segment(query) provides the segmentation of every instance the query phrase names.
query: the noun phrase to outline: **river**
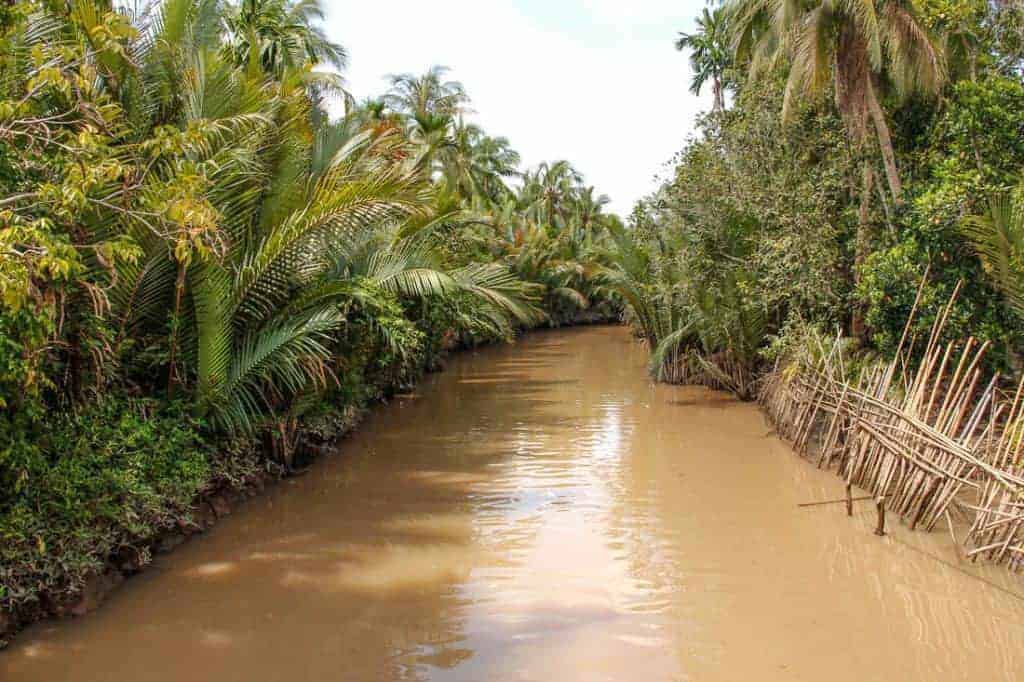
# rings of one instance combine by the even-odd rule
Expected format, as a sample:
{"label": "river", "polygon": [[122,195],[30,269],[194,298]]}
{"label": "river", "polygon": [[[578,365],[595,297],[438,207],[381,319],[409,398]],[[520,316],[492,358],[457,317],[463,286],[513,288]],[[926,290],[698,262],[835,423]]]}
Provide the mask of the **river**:
{"label": "river", "polygon": [[842,505],[801,508],[797,504],[843,497],[840,480],[800,459],[775,437],[757,407],[702,389],[653,385],[645,373],[646,354],[621,327],[598,327],[534,333],[512,345],[463,353],[416,390],[375,411],[355,434],[309,471],[244,504],[207,534],[175,550],[117,591],[99,611],[79,619],[35,626],[0,655],[0,681],[287,681],[662,681],[1014,681],[1024,678],[1024,579],[999,569],[960,562],[946,533],[911,533],[895,522],[886,538],[875,537],[873,507],[861,504],[851,520]]}

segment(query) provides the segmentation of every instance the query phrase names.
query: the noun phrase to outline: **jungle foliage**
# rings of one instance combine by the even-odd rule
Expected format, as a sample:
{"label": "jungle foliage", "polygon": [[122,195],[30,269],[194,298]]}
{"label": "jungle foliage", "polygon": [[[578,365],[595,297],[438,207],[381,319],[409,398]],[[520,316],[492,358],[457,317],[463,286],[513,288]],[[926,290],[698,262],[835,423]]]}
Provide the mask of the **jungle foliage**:
{"label": "jungle foliage", "polygon": [[684,35],[678,45],[691,55],[694,93],[711,82],[715,105],[699,122],[697,133],[675,157],[660,189],[637,206],[631,219],[631,245],[618,253],[619,284],[631,316],[652,349],[652,371],[670,381],[699,381],[753,398],[752,383],[778,353],[804,340],[846,334],[850,354],[890,356],[898,343],[924,273],[931,267],[913,333],[924,338],[959,281],[964,284],[945,331],[950,336],[991,342],[990,369],[1012,375],[1021,371],[1022,324],[1021,287],[1024,280],[1020,189],[1024,119],[1021,48],[1024,14],[1019,3],[978,0],[859,0],[851,3],[775,0],[728,0],[702,14],[695,33]]}

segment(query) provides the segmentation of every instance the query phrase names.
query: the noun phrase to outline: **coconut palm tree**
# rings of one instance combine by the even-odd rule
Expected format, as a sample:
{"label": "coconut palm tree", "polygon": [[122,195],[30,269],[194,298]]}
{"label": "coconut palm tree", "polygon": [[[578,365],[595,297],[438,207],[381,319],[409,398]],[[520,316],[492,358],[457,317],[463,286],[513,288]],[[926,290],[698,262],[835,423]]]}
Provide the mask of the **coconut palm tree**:
{"label": "coconut palm tree", "polygon": [[705,84],[711,83],[713,98],[713,111],[720,111],[724,109],[724,91],[726,70],[732,65],[732,54],[729,46],[728,31],[723,10],[719,7],[711,11],[704,7],[701,16],[696,19],[697,30],[693,34],[681,33],[675,44],[678,51],[690,50],[690,63],[693,73],[689,91],[699,96]]}
{"label": "coconut palm tree", "polygon": [[[798,102],[815,102],[829,89],[855,151],[863,157],[859,218],[853,270],[855,280],[859,280],[861,265],[865,262],[872,238],[870,207],[874,181],[874,164],[866,150],[869,124],[873,127],[883,163],[889,190],[895,205],[903,204],[902,187],[889,125],[880,99],[887,88],[901,98],[916,93],[937,96],[948,74],[943,50],[920,20],[910,0],[856,0],[840,3],[824,0],[794,3],[790,0],[730,0],[725,7],[737,61],[749,62],[752,77],[773,66],[784,65],[788,70],[783,106],[783,118],[789,118]],[[851,331],[855,337],[864,338],[863,312],[858,306],[851,318]]]}
{"label": "coconut palm tree", "polygon": [[496,202],[510,196],[510,191],[505,181],[518,175],[520,156],[511,146],[507,138],[487,136],[479,126],[465,122],[460,119],[451,132],[450,144],[442,151],[440,160],[444,180],[467,200],[477,196]]}
{"label": "coconut palm tree", "polygon": [[523,186],[520,197],[528,216],[537,223],[546,226],[549,230],[559,231],[564,227],[572,209],[572,202],[583,183],[583,176],[567,161],[563,160],[551,163],[543,162],[535,170],[524,175]]}
{"label": "coconut palm tree", "polygon": [[[901,98],[916,93],[937,95],[947,77],[944,53],[918,16],[913,3],[908,0],[856,0],[838,3],[827,0],[796,2],[789,0],[729,0],[725,10],[737,60],[749,62],[753,76],[769,66],[785,62],[788,73],[783,112],[787,117],[799,101],[814,102],[830,88],[851,140],[859,148],[863,145],[871,122],[880,148],[890,192],[895,202],[902,202],[902,187],[889,127],[881,101],[883,91],[889,87]],[[870,196],[872,177],[871,166],[864,166],[864,196]]]}
{"label": "coconut palm tree", "polygon": [[330,40],[318,25],[325,17],[320,0],[241,0],[237,6],[230,6],[223,19],[230,35],[228,49],[237,65],[257,64],[266,73],[279,77],[287,70],[296,70],[307,64],[325,64],[339,70],[345,67],[347,56],[342,46]]}
{"label": "coconut palm tree", "polygon": [[469,98],[462,84],[457,81],[446,80],[449,69],[443,66],[435,65],[422,75],[408,73],[391,75],[391,86],[383,100],[390,108],[411,118],[418,116],[444,116],[453,118],[467,110]]}
{"label": "coconut palm tree", "polygon": [[573,223],[580,233],[583,243],[589,246],[592,242],[596,231],[602,227],[605,216],[602,211],[612,200],[605,194],[595,196],[596,189],[592,186],[580,188],[575,200],[574,215],[575,219]]}

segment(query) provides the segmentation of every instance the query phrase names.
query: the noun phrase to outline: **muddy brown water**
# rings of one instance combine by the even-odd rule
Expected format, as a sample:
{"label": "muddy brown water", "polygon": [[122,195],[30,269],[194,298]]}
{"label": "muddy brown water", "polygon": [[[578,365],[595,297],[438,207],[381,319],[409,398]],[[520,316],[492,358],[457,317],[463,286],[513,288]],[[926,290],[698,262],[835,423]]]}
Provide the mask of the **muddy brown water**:
{"label": "muddy brown water", "polygon": [[81,619],[37,626],[0,655],[0,681],[168,681],[612,680],[1009,681],[1024,677],[1024,578],[958,561],[946,534],[911,534],[897,524],[884,540],[873,536],[874,512],[864,505],[851,521],[841,505],[806,509],[798,503],[842,497],[840,481],[798,458],[774,437],[757,408],[705,390],[652,385],[645,375],[645,354],[620,327],[535,333],[514,345],[465,353],[410,394],[375,412],[358,432],[306,475],[244,505],[208,534],[157,560],[151,570],[129,581],[101,610]]}

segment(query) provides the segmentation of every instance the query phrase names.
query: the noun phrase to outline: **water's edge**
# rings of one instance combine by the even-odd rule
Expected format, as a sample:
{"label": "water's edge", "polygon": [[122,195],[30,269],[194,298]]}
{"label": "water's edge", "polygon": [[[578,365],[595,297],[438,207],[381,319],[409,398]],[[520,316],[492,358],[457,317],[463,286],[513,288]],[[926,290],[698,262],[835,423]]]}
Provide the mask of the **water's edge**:
{"label": "water's edge", "polygon": [[[186,513],[178,516],[170,525],[155,535],[138,541],[109,557],[103,569],[87,578],[81,592],[58,599],[46,593],[42,594],[38,602],[20,611],[0,611],[0,653],[11,644],[13,638],[29,626],[46,621],[80,617],[97,610],[128,579],[144,571],[151,565],[153,556],[170,553],[197,535],[201,535],[215,526],[220,519],[231,514],[241,503],[264,493],[268,488],[289,478],[261,468],[258,473],[247,478],[238,485],[223,481],[197,496]],[[376,405],[366,410],[355,411],[350,423],[346,423],[344,432],[325,447],[313,454],[312,461],[332,453],[338,444],[354,432],[369,410],[375,409]]]}

